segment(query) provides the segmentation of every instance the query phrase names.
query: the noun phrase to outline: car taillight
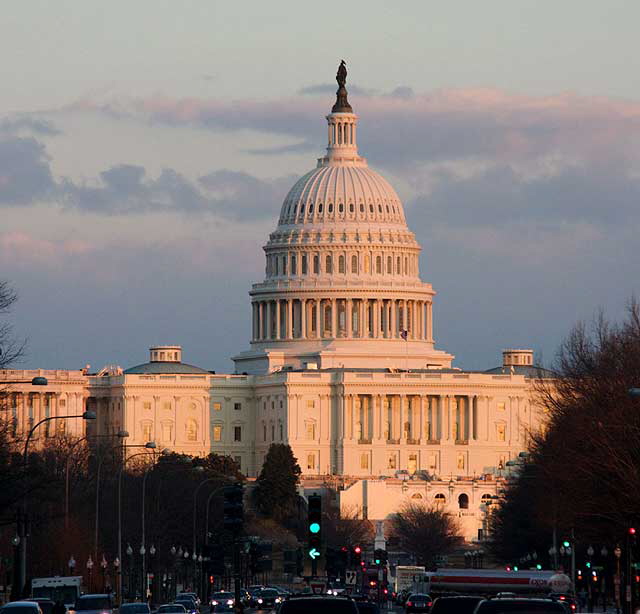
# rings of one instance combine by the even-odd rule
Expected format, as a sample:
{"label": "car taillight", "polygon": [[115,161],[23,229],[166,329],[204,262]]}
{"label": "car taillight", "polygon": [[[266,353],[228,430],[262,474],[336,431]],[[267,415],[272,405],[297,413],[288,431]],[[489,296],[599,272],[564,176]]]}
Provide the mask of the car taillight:
{"label": "car taillight", "polygon": [[427,605],[427,607],[431,607],[432,606],[432,602],[428,602]]}
{"label": "car taillight", "polygon": [[576,606],[575,604],[571,604],[571,609],[575,611],[576,610]]}
{"label": "car taillight", "polygon": [[410,607],[414,604],[410,601],[408,601],[407,604],[408,607]]}

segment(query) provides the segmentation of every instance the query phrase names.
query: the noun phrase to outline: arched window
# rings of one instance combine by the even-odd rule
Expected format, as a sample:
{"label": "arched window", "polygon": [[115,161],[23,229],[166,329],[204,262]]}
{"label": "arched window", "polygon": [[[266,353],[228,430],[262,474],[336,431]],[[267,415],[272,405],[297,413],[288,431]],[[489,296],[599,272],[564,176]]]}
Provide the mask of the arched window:
{"label": "arched window", "polygon": [[360,212],[363,213],[364,213],[364,204],[362,203],[360,203]]}
{"label": "arched window", "polygon": [[287,257],[285,254],[282,259],[282,269],[283,275],[286,275],[287,273]]}
{"label": "arched window", "polygon": [[307,255],[303,254],[301,258],[301,270],[302,268],[301,274],[306,276],[307,272]]}
{"label": "arched window", "polygon": [[332,259],[331,255],[327,255],[326,257],[325,268],[325,272],[329,274],[333,273],[332,272]]}
{"label": "arched window", "polygon": [[331,202],[328,206],[328,213],[332,213],[333,211],[333,205]]}
{"label": "arched window", "polygon": [[339,213],[343,213],[344,211],[344,207],[343,203],[340,203],[339,206]]}
{"label": "arched window", "polygon": [[374,207],[373,204],[370,204],[369,208],[371,213],[375,212],[374,211]]}
{"label": "arched window", "polygon": [[379,213],[382,213],[382,205],[380,204],[379,203],[378,208]]}
{"label": "arched window", "polygon": [[370,271],[370,258],[367,254],[365,257],[364,270],[364,272],[368,274]]}
{"label": "arched window", "polygon": [[387,273],[391,274],[393,272],[392,269],[392,257],[390,256],[388,256],[387,261]]}
{"label": "arched window", "polygon": [[274,258],[275,266],[275,275],[277,276],[279,273],[279,259],[277,256]]}
{"label": "arched window", "polygon": [[186,436],[187,441],[197,441],[198,437],[198,425],[195,419],[188,419],[185,426]]}
{"label": "arched window", "polygon": [[436,506],[442,506],[446,505],[446,498],[444,494],[440,493],[437,493],[434,498],[434,502]]}
{"label": "arched window", "polygon": [[309,203],[309,207],[308,211],[310,215],[311,214],[313,213],[313,203],[311,203],[310,205]]}
{"label": "arched window", "polygon": [[349,208],[350,213],[354,213],[354,204],[352,203],[350,203]]}
{"label": "arched window", "polygon": [[376,273],[381,274],[382,272],[382,263],[381,256],[377,256],[376,259]]}
{"label": "arched window", "polygon": [[399,274],[401,274],[402,273],[401,268],[401,259],[398,255],[396,264],[397,266],[396,272]]}
{"label": "arched window", "polygon": [[405,257],[405,261],[404,266],[405,274],[409,274],[408,263],[408,258]]}
{"label": "arched window", "polygon": [[411,497],[411,499],[417,500],[421,500],[423,499],[422,494],[418,493],[414,493]]}
{"label": "arched window", "polygon": [[358,259],[357,255],[353,254],[351,260],[351,272],[354,273],[358,273]]}
{"label": "arched window", "polygon": [[338,267],[340,275],[345,273],[345,259],[343,255],[340,255],[339,258],[339,267]]}
{"label": "arched window", "polygon": [[463,493],[459,495],[458,500],[459,509],[468,509],[469,507],[469,498],[467,494]]}
{"label": "arched window", "polygon": [[305,208],[304,204],[301,204],[300,209],[300,214],[303,218],[305,212]]}
{"label": "arched window", "polygon": [[291,258],[291,273],[292,275],[296,275],[297,273],[297,264],[296,255],[292,255]]}
{"label": "arched window", "polygon": [[391,211],[389,211],[389,207],[387,204],[386,207],[386,212],[387,214]]}
{"label": "arched window", "polygon": [[318,205],[318,213],[322,213],[323,211],[323,205],[324,204],[320,203]]}
{"label": "arched window", "polygon": [[313,256],[313,273],[317,275],[318,273],[319,275],[319,257],[317,254]]}
{"label": "arched window", "polygon": [[493,501],[493,498],[491,494],[486,493],[482,495],[481,500],[481,504],[487,505],[491,505]]}

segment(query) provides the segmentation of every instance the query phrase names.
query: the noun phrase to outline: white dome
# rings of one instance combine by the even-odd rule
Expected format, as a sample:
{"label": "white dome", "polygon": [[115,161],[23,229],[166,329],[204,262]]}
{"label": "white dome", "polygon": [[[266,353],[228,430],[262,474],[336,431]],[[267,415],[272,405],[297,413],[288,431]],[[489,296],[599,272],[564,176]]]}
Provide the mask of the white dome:
{"label": "white dome", "polygon": [[357,220],[405,225],[405,220],[402,204],[396,192],[386,179],[365,165],[347,165],[324,164],[306,174],[297,181],[284,200],[280,217],[280,224],[320,223],[330,221],[342,221]]}

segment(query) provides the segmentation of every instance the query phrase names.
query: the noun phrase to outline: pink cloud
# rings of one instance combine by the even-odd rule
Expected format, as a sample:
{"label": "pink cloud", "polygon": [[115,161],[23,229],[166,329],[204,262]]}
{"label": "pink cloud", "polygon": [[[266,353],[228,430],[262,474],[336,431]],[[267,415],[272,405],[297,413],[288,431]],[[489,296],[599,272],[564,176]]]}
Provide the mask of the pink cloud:
{"label": "pink cloud", "polygon": [[18,262],[22,264],[57,265],[66,257],[89,253],[93,248],[88,242],[76,239],[56,241],[48,240],[33,236],[23,232],[17,232],[0,233],[0,254],[5,262]]}

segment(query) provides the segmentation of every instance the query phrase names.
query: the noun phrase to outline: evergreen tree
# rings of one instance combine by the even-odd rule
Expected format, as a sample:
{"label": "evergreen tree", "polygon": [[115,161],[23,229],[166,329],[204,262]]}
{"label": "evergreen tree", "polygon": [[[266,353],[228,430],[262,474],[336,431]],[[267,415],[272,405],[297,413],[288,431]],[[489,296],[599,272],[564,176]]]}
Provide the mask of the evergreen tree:
{"label": "evergreen tree", "polygon": [[256,481],[256,486],[253,492],[254,504],[259,513],[264,516],[272,518],[280,523],[297,515],[298,501],[297,487],[301,470],[290,446],[283,444],[272,444],[269,449],[259,476]]}

